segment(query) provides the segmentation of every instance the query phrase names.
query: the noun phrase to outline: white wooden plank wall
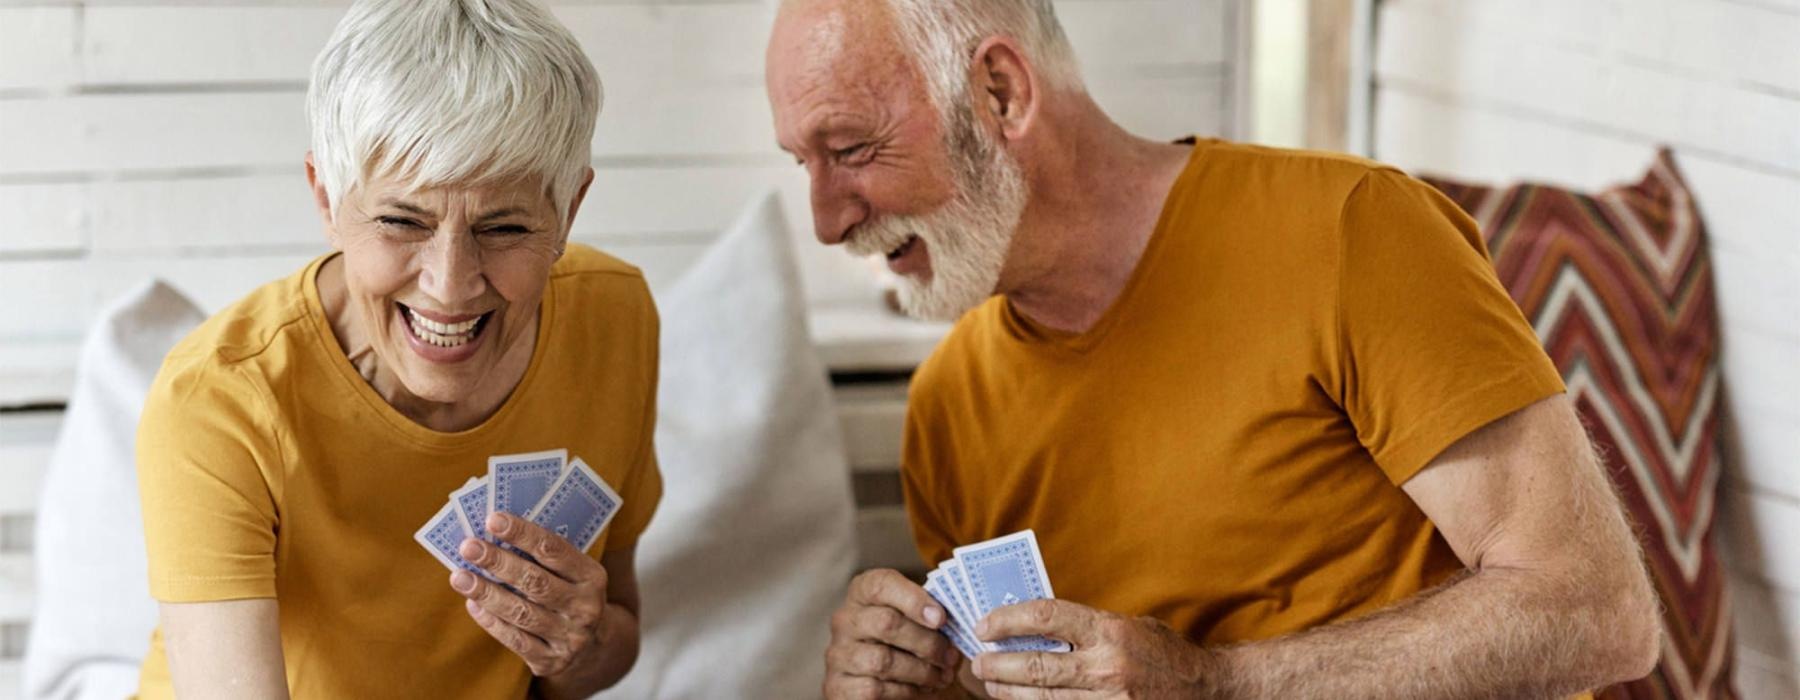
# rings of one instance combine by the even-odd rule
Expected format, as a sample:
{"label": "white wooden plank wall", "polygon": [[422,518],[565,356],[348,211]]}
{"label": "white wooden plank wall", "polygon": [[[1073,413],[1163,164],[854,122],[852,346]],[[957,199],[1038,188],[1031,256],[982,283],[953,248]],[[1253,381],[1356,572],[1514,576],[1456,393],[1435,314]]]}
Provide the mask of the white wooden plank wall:
{"label": "white wooden plank wall", "polygon": [[[342,2],[153,2],[112,0],[0,6],[0,298],[14,301],[0,321],[0,402],[52,397],[67,384],[65,358],[101,303],[150,275],[164,275],[214,309],[324,250],[299,163],[309,141],[302,103],[310,63],[342,11]],[[600,177],[575,233],[665,277],[681,269],[754,193],[772,185],[782,187],[802,238],[810,239],[803,174],[775,149],[761,78],[762,49],[771,12],[762,0],[670,2],[597,1],[553,6],[589,51],[606,84],[607,100],[593,152]],[[1061,0],[1058,4],[1101,102],[1140,133],[1162,137],[1229,131],[1232,46],[1228,43],[1234,0]],[[859,292],[860,270],[838,252],[802,245],[811,297],[823,301]]]}
{"label": "white wooden plank wall", "polygon": [[1376,157],[1413,169],[1500,183],[1529,178],[1593,189],[1642,176],[1657,144],[1671,144],[1694,187],[1710,228],[1723,321],[1727,403],[1735,426],[1720,511],[1736,610],[1740,687],[1748,698],[1800,698],[1800,436],[1800,223],[1800,0],[1385,0],[1378,14]]}
{"label": "white wooden plank wall", "polygon": [[[300,166],[309,139],[302,104],[310,64],[343,10],[343,0],[0,0],[0,305],[0,408],[62,401],[70,387],[74,351],[101,304],[154,275],[167,279],[215,310],[259,284],[285,275],[325,249]],[[904,363],[869,366],[869,357],[918,356],[918,339],[873,335],[864,326],[884,323],[853,310],[873,299],[860,266],[812,242],[804,174],[776,149],[761,82],[762,50],[771,11],[763,0],[592,0],[551,4],[587,48],[606,84],[607,100],[593,151],[599,175],[575,235],[640,264],[655,279],[668,279],[686,266],[756,193],[779,186],[796,229],[809,294],[832,327],[820,333],[824,351],[852,358],[840,370],[905,370]],[[1098,100],[1132,130],[1156,138],[1233,133],[1233,38],[1238,0],[1057,0]],[[31,604],[30,521],[38,481],[59,421],[54,411],[0,413],[0,482],[12,485],[0,502],[0,698],[16,690],[16,665]],[[913,559],[892,482],[904,399],[904,382],[844,388],[842,420],[850,435],[858,496],[890,504],[865,509],[860,522],[866,563],[903,564]]]}

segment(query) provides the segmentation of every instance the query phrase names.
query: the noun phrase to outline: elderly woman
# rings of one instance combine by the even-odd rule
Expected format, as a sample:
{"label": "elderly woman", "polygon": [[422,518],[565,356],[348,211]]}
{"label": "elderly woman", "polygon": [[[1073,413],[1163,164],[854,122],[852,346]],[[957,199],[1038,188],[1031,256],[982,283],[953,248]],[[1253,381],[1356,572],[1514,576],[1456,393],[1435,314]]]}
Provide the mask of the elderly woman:
{"label": "elderly woman", "polygon": [[[567,239],[593,174],[587,156],[602,93],[594,69],[570,34],[543,9],[524,0],[364,0],[351,8],[315,64],[308,105],[314,134],[306,171],[333,252],[247,296],[195,331],[167,357],[146,405],[137,448],[153,594],[161,604],[161,623],[141,672],[141,695],[197,697],[584,697],[621,679],[638,654],[639,626],[633,550],[662,493],[652,442],[659,331],[655,309],[638,270]],[[460,541],[461,556],[493,577],[450,573],[412,537],[468,477],[485,473],[489,455],[561,448],[581,457],[622,497],[623,507],[587,552],[521,518],[495,513],[483,524],[529,558],[477,538]]]}

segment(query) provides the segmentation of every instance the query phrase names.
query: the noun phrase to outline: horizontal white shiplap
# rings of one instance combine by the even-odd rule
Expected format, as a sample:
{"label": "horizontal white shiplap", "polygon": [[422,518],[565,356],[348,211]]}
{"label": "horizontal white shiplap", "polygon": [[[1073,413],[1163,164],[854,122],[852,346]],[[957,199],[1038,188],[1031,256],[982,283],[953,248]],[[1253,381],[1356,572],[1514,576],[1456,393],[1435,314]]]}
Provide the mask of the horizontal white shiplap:
{"label": "horizontal white shiplap", "polygon": [[1743,487],[1728,481],[1721,489],[1718,509],[1723,540],[1731,568],[1740,573],[1753,575],[1781,590],[1792,593],[1800,593],[1800,547],[1795,546],[1796,533],[1800,533],[1800,501]]}
{"label": "horizontal white shiplap", "polygon": [[[304,93],[296,88],[269,91],[82,95],[23,100],[0,100],[0,134],[34,134],[34,139],[0,139],[0,181],[31,181],[30,177],[53,178],[73,173],[288,166],[298,163],[308,149],[310,137],[304,112]],[[761,86],[733,86],[708,90],[615,96],[598,123],[594,149],[596,156],[643,159],[702,156],[771,156],[774,140],[766,99]],[[742,115],[734,119],[720,119],[718,115]]]}
{"label": "horizontal white shiplap", "polygon": [[[0,251],[91,251],[100,255],[165,250],[228,249],[251,250],[257,247],[319,245],[324,240],[322,225],[298,162],[287,173],[232,175],[45,185],[0,185],[0,224],[25,235],[0,241]],[[659,166],[601,166],[575,226],[577,237],[671,233],[715,232],[721,229],[758,193],[792,165]]]}
{"label": "horizontal white shiplap", "polygon": [[1729,593],[1734,615],[1734,636],[1740,647],[1751,649],[1773,658],[1783,659],[1790,663],[1800,664],[1800,648],[1787,638],[1787,630],[1800,628],[1800,594],[1770,586],[1765,581],[1749,576],[1735,575],[1729,577]]}
{"label": "horizontal white shiplap", "polygon": [[1614,131],[1643,135],[1793,173],[1800,173],[1800,130],[1790,128],[1800,121],[1800,97],[1746,89],[1656,67],[1556,45],[1535,45],[1520,51],[1522,39],[1488,27],[1462,23],[1401,5],[1383,10],[1376,64],[1378,82],[1449,94],[1469,104],[1524,111],[1578,124],[1601,125]]}
{"label": "horizontal white shiplap", "polygon": [[[111,85],[305,82],[312,62],[345,10],[341,5],[293,6],[97,6],[87,9],[81,45],[84,84]],[[621,3],[552,6],[556,14],[579,40],[607,84],[655,81],[683,89],[759,79],[770,14],[763,2],[679,4]],[[1089,66],[1110,73],[1120,66],[1219,63],[1228,55],[1223,22],[1196,21],[1222,15],[1223,0],[1133,0],[1104,2],[1063,0],[1058,5],[1077,51],[1092,56]],[[693,50],[700,36],[706,39],[706,50]]]}
{"label": "horizontal white shiplap", "polygon": [[1795,663],[1739,644],[1737,650],[1737,663],[1735,681],[1738,691],[1745,700],[1791,700],[1800,696],[1800,679],[1789,671],[1797,665]]}
{"label": "horizontal white shiplap", "polygon": [[78,10],[71,7],[29,7],[0,7],[0,91],[18,88],[39,88],[63,85],[75,77]]}
{"label": "horizontal white shiplap", "polygon": [[1226,109],[1229,81],[1222,67],[1183,75],[1152,77],[1121,78],[1095,82],[1089,89],[1097,103],[1124,128],[1140,136],[1160,140],[1173,140],[1191,135],[1210,136],[1225,133],[1229,116]]}
{"label": "horizontal white shiplap", "polygon": [[67,399],[73,385],[74,367],[78,357],[78,338],[7,339],[0,342],[0,407],[12,407],[61,403]]}
{"label": "horizontal white shiplap", "polygon": [[49,461],[50,451],[61,423],[61,413],[56,411],[36,411],[34,412],[0,414],[0,482],[9,485],[4,489],[0,489],[0,515],[27,514],[35,512],[35,505],[41,489],[42,475]]}
{"label": "horizontal white shiplap", "polygon": [[1056,9],[1077,55],[1091,75],[1117,74],[1119,67],[1177,64],[1194,65],[1227,63],[1233,54],[1226,0],[1057,0]]}
{"label": "horizontal white shiplap", "polygon": [[1602,2],[1559,0],[1384,0],[1384,12],[1426,13],[1456,25],[1523,39],[1514,51],[1553,46],[1626,59],[1706,78],[1710,77],[1751,88],[1765,87],[1800,92],[1800,58],[1792,49],[1794,37],[1800,36],[1800,2],[1789,0],[1787,9],[1765,0],[1606,0]]}
{"label": "horizontal white shiplap", "polygon": [[28,622],[31,618],[35,597],[35,568],[31,552],[0,554],[0,622]]}
{"label": "horizontal white shiplap", "polygon": [[59,184],[0,185],[0,253],[69,254],[83,252],[90,243],[88,233],[90,212],[86,205],[91,198],[89,186],[80,182]]}
{"label": "horizontal white shiplap", "polygon": [[[309,147],[310,136],[304,112],[304,93],[298,90],[277,89],[269,91],[155,94],[103,94],[0,101],[0,134],[33,134],[33,138],[0,138],[0,182],[33,183],[67,178],[84,173],[134,172],[165,173],[186,170],[296,167]],[[700,90],[615,94],[600,120],[593,150],[597,157],[638,162],[685,162],[697,156],[776,163],[775,139],[766,98],[760,84]],[[1218,132],[1223,123],[1224,69],[1213,67],[1191,75],[1123,77],[1094,86],[1096,99],[1130,128],[1155,136]]]}

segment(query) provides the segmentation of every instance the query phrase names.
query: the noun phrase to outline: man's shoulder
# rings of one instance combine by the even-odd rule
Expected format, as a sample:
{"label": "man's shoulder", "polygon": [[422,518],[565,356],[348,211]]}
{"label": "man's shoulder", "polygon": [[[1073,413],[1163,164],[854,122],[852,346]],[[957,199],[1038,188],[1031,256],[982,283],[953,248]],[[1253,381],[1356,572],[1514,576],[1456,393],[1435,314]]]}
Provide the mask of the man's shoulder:
{"label": "man's shoulder", "polygon": [[1196,190],[1197,195],[1209,198],[1218,196],[1217,187],[1233,189],[1233,196],[1264,196],[1295,205],[1311,201],[1326,210],[1343,203],[1359,185],[1372,177],[1410,179],[1396,167],[1370,159],[1342,153],[1273,147],[1224,141],[1211,141],[1200,144],[1205,150],[1192,166],[1200,170],[1204,185]]}

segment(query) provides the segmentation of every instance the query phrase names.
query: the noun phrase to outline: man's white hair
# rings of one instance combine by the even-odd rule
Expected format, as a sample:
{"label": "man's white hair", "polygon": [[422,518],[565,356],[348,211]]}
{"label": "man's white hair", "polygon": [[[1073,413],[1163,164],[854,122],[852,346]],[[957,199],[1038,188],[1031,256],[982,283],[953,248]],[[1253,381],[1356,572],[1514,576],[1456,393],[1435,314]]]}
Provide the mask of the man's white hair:
{"label": "man's white hair", "polygon": [[400,177],[416,188],[485,184],[516,178],[539,177],[563,217],[589,165],[592,135],[602,102],[602,86],[593,65],[568,30],[543,7],[530,0],[360,0],[351,7],[314,63],[307,103],[314,161],[335,213],[342,196],[371,176]]}
{"label": "man's white hair", "polygon": [[924,74],[929,94],[940,111],[948,113],[954,105],[969,102],[969,76],[974,53],[982,41],[996,35],[1008,36],[1019,42],[1038,77],[1048,88],[1073,90],[1083,88],[1079,67],[1072,47],[1054,10],[1052,0],[886,0],[894,13],[901,38]]}

